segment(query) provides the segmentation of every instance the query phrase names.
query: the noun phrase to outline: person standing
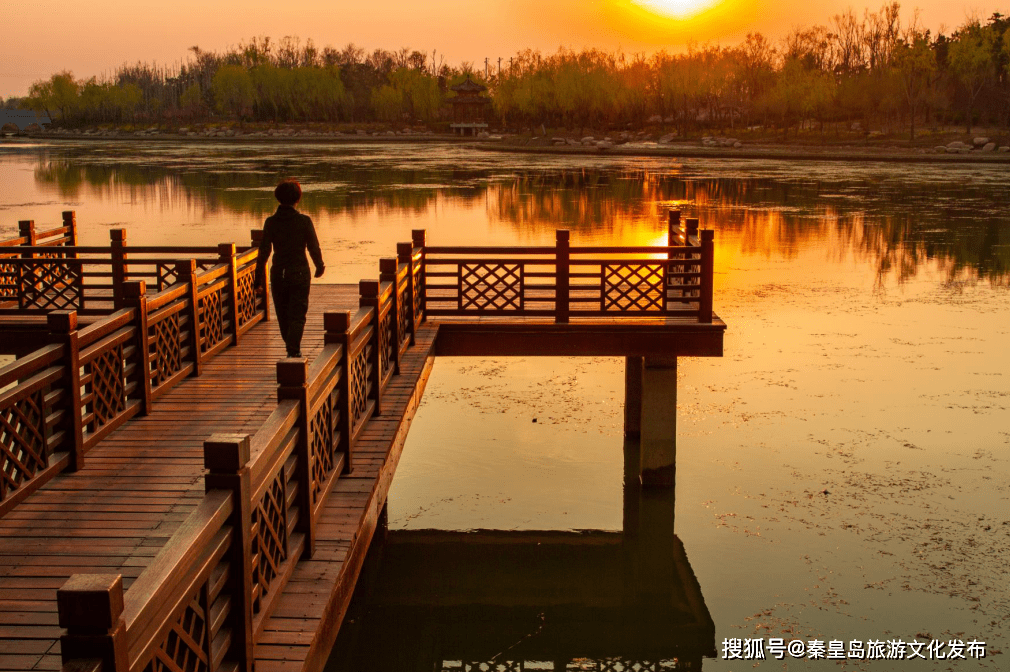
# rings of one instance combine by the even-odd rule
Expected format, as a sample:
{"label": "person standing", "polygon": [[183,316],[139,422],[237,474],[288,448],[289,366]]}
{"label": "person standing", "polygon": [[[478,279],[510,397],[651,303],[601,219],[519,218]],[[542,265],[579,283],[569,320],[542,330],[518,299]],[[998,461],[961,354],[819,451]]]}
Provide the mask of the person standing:
{"label": "person standing", "polygon": [[284,180],[276,187],[274,194],[280,205],[274,214],[266,219],[257,261],[255,284],[258,292],[262,292],[265,269],[272,250],[276,252],[270,274],[271,294],[280,331],[285,344],[288,357],[302,357],[300,348],[309,302],[310,280],[308,263],[305,253],[307,249],[315,266],[315,278],[322,277],[325,268],[316,233],[311,219],[294,208],[303,194],[298,181]]}

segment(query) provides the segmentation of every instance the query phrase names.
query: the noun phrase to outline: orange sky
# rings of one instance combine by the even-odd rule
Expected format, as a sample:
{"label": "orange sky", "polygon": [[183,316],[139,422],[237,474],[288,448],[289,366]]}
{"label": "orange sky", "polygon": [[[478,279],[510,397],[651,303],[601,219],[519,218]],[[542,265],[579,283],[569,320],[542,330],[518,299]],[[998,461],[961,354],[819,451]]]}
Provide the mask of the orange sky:
{"label": "orange sky", "polygon": [[[147,61],[174,63],[187,57],[189,46],[197,45],[206,50],[219,50],[257,35],[311,37],[318,46],[342,46],[351,41],[367,49],[407,47],[444,54],[448,63],[467,61],[482,65],[484,58],[506,57],[527,46],[551,53],[560,46],[623,49],[626,53],[682,50],[689,40],[735,44],[750,30],[777,39],[794,27],[827,22],[831,16],[852,7],[861,15],[864,7],[845,0],[779,0],[636,0],[656,3],[715,2],[713,6],[690,19],[670,19],[648,12],[631,0],[372,0],[293,0],[284,4],[269,0],[187,0],[142,2],[122,0],[58,3],[53,0],[43,0],[21,8],[17,25],[8,21],[3,29],[5,46],[0,68],[0,96],[23,95],[32,82],[67,67],[78,77],[100,76],[124,62]],[[958,26],[971,13],[988,18],[1000,5],[960,3],[941,0],[921,0],[906,7],[906,18],[917,5],[925,27]],[[876,11],[882,3],[868,5]]]}

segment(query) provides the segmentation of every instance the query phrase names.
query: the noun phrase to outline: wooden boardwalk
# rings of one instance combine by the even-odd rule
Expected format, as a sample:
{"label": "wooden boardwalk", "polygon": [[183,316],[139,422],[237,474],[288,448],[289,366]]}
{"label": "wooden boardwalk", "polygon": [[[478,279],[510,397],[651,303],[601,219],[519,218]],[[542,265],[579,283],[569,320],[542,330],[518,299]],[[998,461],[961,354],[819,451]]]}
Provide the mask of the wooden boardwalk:
{"label": "wooden boardwalk", "polygon": [[0,370],[0,670],[95,672],[292,672],[321,672],[341,625],[436,355],[626,356],[625,433],[641,440],[640,483],[671,486],[675,455],[676,357],[722,355],[724,324],[713,312],[714,235],[671,211],[669,245],[656,247],[576,247],[561,230],[553,247],[430,247],[422,230],[379,263],[380,279],[314,288],[301,359],[288,359],[276,327],[267,323],[269,294],[254,286],[256,248],[129,247],[123,230],[112,230],[110,247],[77,247],[74,213],[64,213],[65,226],[37,234],[31,222],[22,222],[22,237],[0,243],[0,330],[19,359]]}
{"label": "wooden boardwalk", "polygon": [[[3,517],[0,531],[0,670],[55,670],[61,668],[56,592],[73,573],[120,573],[128,589],[204,496],[204,441],[215,432],[255,433],[276,405],[277,383],[274,362],[284,356],[284,346],[275,324],[267,322],[249,330],[239,347],[227,349],[204,366],[200,376],[186,379],[160,399],[153,413],[126,423],[88,453],[85,469],[56,476]],[[326,504],[315,557],[298,565],[256,651],[258,670],[299,669],[310,655],[323,662],[333,641],[318,624],[327,619],[334,637],[342,610],[353,590],[353,580],[337,583],[344,562],[361,563],[411,418],[430,367],[429,358],[435,327],[421,328],[417,342],[387,389],[389,409],[371,421],[358,441],[354,472],[338,481]],[[316,285],[302,349],[310,361],[323,346],[322,312],[357,309],[358,286]],[[331,605],[329,592],[341,593]]]}

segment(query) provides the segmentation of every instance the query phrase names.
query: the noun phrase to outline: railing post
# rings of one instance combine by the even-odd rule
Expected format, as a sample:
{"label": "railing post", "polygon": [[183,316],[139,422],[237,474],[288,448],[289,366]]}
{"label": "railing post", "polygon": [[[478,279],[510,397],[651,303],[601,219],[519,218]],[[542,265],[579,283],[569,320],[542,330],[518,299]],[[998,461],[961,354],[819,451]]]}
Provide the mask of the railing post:
{"label": "railing post", "polygon": [[[25,246],[35,246],[37,243],[37,237],[34,220],[23,220],[18,222],[19,230],[19,237],[27,239],[22,245]],[[23,258],[34,258],[34,253],[30,252],[21,253]]]}
{"label": "railing post", "polygon": [[176,274],[179,282],[188,285],[188,299],[189,305],[185,311],[189,319],[190,324],[189,337],[189,343],[193,358],[194,367],[193,375],[200,376],[202,366],[200,324],[200,315],[196,276],[196,259],[189,259],[176,262]]}
{"label": "railing post", "polygon": [[[426,253],[425,249],[426,243],[426,233],[424,229],[412,230],[412,241],[413,247],[421,249],[420,260],[420,268],[418,278],[420,287],[414,288],[419,292],[420,300],[418,304],[420,308],[420,315],[415,315],[415,318],[419,318],[423,321],[426,316]],[[411,271],[413,274],[413,267]]]}
{"label": "railing post", "polygon": [[570,311],[570,231],[566,230],[556,230],[556,267],[555,271],[556,289],[556,296],[555,319],[556,323],[568,323]]}
{"label": "railing post", "polygon": [[230,567],[229,577],[232,612],[241,621],[232,628],[232,645],[240,671],[246,672],[252,669],[254,657],[252,582],[252,524],[251,479],[248,464],[250,457],[250,439],[248,435],[236,434],[212,434],[204,443],[204,462],[208,472],[205,476],[205,490],[222,489],[231,491],[233,500],[233,511],[230,522],[233,536],[228,559]]}
{"label": "railing post", "polygon": [[415,304],[414,299],[417,288],[415,286],[413,268],[413,244],[409,242],[402,242],[397,244],[397,257],[400,264],[406,263],[408,270],[408,288],[406,297],[408,304],[405,309],[408,311],[409,318],[410,345],[415,345],[415,331],[416,317],[414,309]]}
{"label": "railing post", "polygon": [[691,240],[692,238],[696,238],[699,234],[699,218],[686,218],[685,221],[686,225],[685,238],[685,245],[692,245]]}
{"label": "railing post", "polygon": [[374,280],[360,280],[359,285],[359,306],[364,307],[372,307],[374,311],[372,325],[373,329],[370,340],[371,350],[371,356],[369,360],[373,370],[374,386],[375,415],[381,415],[381,395],[380,390],[383,373],[381,369],[380,337],[379,300],[379,282]]}
{"label": "railing post", "polygon": [[[682,245],[682,234],[680,221],[681,219],[681,211],[671,208],[668,212],[668,246],[672,247]],[[671,255],[669,258],[673,258]]]}
{"label": "railing post", "polygon": [[[27,284],[24,280],[29,277],[39,277],[38,272],[30,272],[28,267],[21,266],[15,269],[18,271],[18,285],[17,289],[19,304],[23,307],[28,306],[30,301],[26,296]],[[18,222],[19,230],[19,237],[24,238],[25,242],[21,245],[28,247],[37,245],[37,237],[35,228],[35,224],[33,220],[23,220]],[[21,253],[21,258],[26,259],[34,259],[35,253],[31,251],[25,251]],[[37,282],[32,283],[32,290],[38,290],[39,286]]]}
{"label": "railing post", "polygon": [[128,672],[129,664],[125,622],[122,616],[124,605],[122,578],[117,574],[73,574],[57,592],[58,624],[67,631],[60,636],[61,656],[64,666],[74,660],[93,658],[101,659],[103,672]]}
{"label": "railing post", "polygon": [[300,513],[295,528],[304,533],[306,540],[303,557],[312,558],[315,546],[315,523],[313,513],[312,463],[314,457],[311,453],[312,439],[310,431],[308,388],[308,359],[303,358],[285,358],[276,363],[277,390],[278,401],[287,400],[296,400],[300,406],[297,424],[299,435],[295,450],[297,464],[298,496]]}
{"label": "railing post", "polygon": [[[264,268],[263,281],[263,292],[262,296],[263,308],[263,321],[269,321],[269,308],[270,302],[269,279],[269,274]],[[251,231],[251,247],[255,248],[259,248],[263,238],[264,232],[262,229],[255,229]]]}
{"label": "railing post", "polygon": [[701,275],[699,309],[699,322],[712,323],[713,303],[714,269],[714,230],[702,230],[701,235]]}
{"label": "railing post", "polygon": [[135,343],[137,350],[136,367],[133,375],[137,385],[137,394],[142,402],[141,414],[145,415],[150,413],[152,401],[151,370],[148,317],[148,311],[145,280],[131,280],[124,283],[124,306],[135,310],[134,321],[137,330]]}
{"label": "railing post", "polygon": [[382,282],[390,282],[393,287],[390,312],[393,331],[392,337],[393,341],[393,354],[391,362],[393,366],[394,373],[399,374],[400,370],[400,343],[402,339],[399,320],[400,300],[397,275],[398,263],[396,258],[380,258],[380,287]]}
{"label": "railing post", "polygon": [[219,263],[228,265],[228,294],[227,305],[231,318],[232,345],[239,345],[238,302],[237,271],[237,264],[236,245],[232,243],[223,243],[218,245]]}
{"label": "railing post", "polygon": [[126,243],[126,229],[110,229],[113,294],[114,309],[119,310],[124,306],[123,284],[128,276],[128,269],[126,264],[127,254],[125,249]]}
{"label": "railing post", "polygon": [[[75,211],[62,211],[62,218],[64,227],[70,228],[68,234],[66,234],[69,241],[69,246],[74,247],[78,246],[78,231]],[[69,258],[77,258],[77,252],[74,251],[66,255]]]}
{"label": "railing post", "polygon": [[64,432],[69,438],[63,442],[71,456],[67,471],[75,471],[84,467],[82,411],[77,313],[73,311],[61,311],[47,313],[47,324],[50,342],[63,345],[65,349],[63,362],[66,372],[65,383],[67,387],[61,403],[64,412],[59,424],[54,430]]}
{"label": "railing post", "polygon": [[351,432],[354,428],[354,420],[351,416],[351,315],[348,311],[340,313],[323,313],[323,342],[340,344],[340,377],[337,381],[338,408],[340,415],[336,428],[340,433],[340,441],[336,449],[344,454],[344,473],[351,473]]}

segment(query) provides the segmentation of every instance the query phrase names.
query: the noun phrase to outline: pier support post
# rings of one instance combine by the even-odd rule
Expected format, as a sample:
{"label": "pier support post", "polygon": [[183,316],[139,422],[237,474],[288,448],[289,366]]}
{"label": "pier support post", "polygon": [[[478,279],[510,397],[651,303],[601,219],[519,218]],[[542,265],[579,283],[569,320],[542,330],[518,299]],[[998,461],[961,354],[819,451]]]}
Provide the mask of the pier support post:
{"label": "pier support post", "polygon": [[625,357],[625,398],[624,421],[624,437],[631,439],[639,439],[641,431],[642,409],[642,393],[644,358],[640,356]]}
{"label": "pier support post", "polygon": [[625,444],[624,514],[623,521],[626,599],[632,603],[659,606],[668,604],[672,596],[677,575],[674,558],[675,533],[675,488],[644,488],[640,478],[642,456],[638,442],[626,439]]}
{"label": "pier support post", "polygon": [[675,482],[676,444],[677,370],[677,357],[645,357],[642,380],[640,445],[641,449],[641,464],[640,473],[643,486],[673,487]]}
{"label": "pier support post", "polygon": [[70,577],[57,592],[58,624],[67,631],[60,638],[62,662],[65,666],[73,661],[83,659],[101,659],[103,672],[127,672],[129,668],[128,651],[125,622],[123,618],[124,602],[122,579],[119,574],[75,574]]}

